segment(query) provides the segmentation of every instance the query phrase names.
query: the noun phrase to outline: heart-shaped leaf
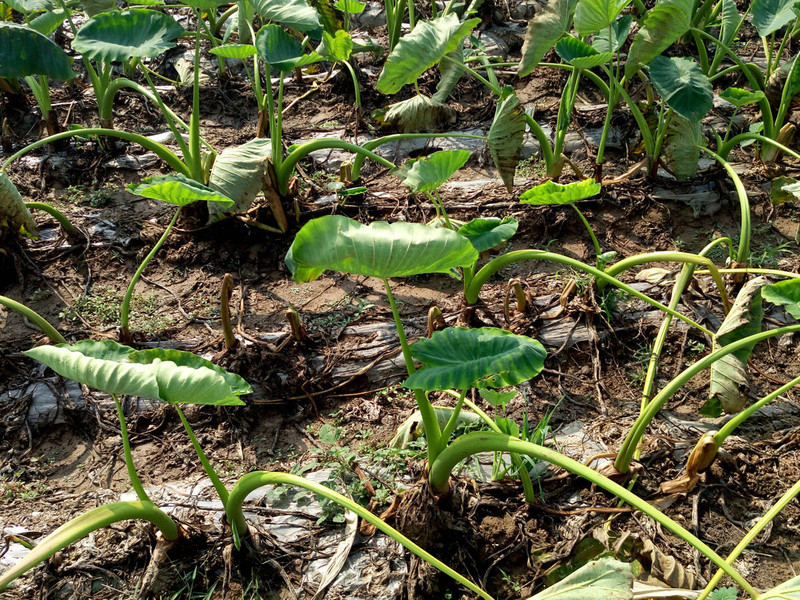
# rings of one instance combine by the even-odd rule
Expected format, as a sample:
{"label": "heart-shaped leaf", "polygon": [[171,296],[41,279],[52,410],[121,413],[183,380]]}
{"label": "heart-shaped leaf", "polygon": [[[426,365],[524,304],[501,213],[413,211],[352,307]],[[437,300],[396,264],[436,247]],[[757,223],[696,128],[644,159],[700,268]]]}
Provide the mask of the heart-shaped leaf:
{"label": "heart-shaped leaf", "polygon": [[181,207],[197,201],[216,202],[231,205],[234,200],[178,173],[144,178],[141,183],[128,185],[128,189],[131,193],[152,199],[163,201]]}
{"label": "heart-shaped leaf", "polygon": [[634,38],[625,67],[626,76],[630,79],[639,69],[643,64],[647,64],[665,50],[689,30],[692,24],[693,8],[693,0],[657,0],[655,6],[648,11],[644,24]]}
{"label": "heart-shaped leaf", "polygon": [[407,378],[403,384],[406,388],[423,390],[468,389],[474,387],[502,387],[517,384],[535,377],[541,372],[546,354],[544,347],[538,341],[497,328],[485,328],[471,329],[451,327],[434,333],[430,338],[424,338],[410,345],[412,356],[424,366]]}
{"label": "heart-shaped leaf", "polygon": [[630,0],[579,0],[575,11],[574,20],[575,31],[582,36],[589,35],[608,28],[608,26],[614,22],[619,14],[630,2]]}
{"label": "heart-shaped leaf", "polygon": [[524,110],[518,98],[510,86],[506,86],[503,90],[487,137],[487,143],[494,163],[509,193],[513,193],[514,177],[520,159],[526,125]]}
{"label": "heart-shaped leaf", "polygon": [[789,279],[765,286],[762,290],[762,297],[766,300],[777,305],[783,306],[790,315],[796,319],[800,320],[800,280],[796,279]]}
{"label": "heart-shaped leaf", "polygon": [[257,34],[255,43],[259,56],[273,68],[283,72],[289,72],[295,68],[323,60],[323,57],[315,52],[304,54],[301,42],[278,25],[271,24],[263,27]]}
{"label": "heart-shaped leaf", "polygon": [[351,35],[347,32],[343,30],[338,30],[334,36],[324,31],[322,44],[317,49],[317,53],[329,60],[334,61],[344,61],[349,60],[353,50],[353,41]]}
{"label": "heart-shaped leaf", "polygon": [[323,29],[318,13],[304,0],[252,0],[256,10],[263,19],[276,22],[304,33],[311,33]]}
{"label": "heart-shaped leaf", "polygon": [[601,190],[601,184],[595,182],[593,178],[567,184],[559,184],[548,180],[546,182],[528,190],[520,196],[520,201],[525,204],[538,205],[571,204],[597,195]]}
{"label": "heart-shaped leaf", "polygon": [[533,18],[529,21],[524,38],[524,43],[522,49],[522,56],[518,70],[520,78],[531,73],[550,49],[569,29],[577,0],[552,0],[545,5],[543,10],[537,12]]}
{"label": "heart-shaped leaf", "polygon": [[556,44],[555,49],[558,55],[565,61],[579,69],[590,69],[608,63],[613,57],[613,52],[607,52],[599,53],[596,49],[582,41],[571,36],[565,36]]}
{"label": "heart-shaped leaf", "polygon": [[757,30],[759,37],[765,37],[776,31],[794,20],[796,16],[793,10],[797,0],[754,0],[751,5],[752,19],[752,24]]}
{"label": "heart-shaped leaf", "polygon": [[633,15],[625,15],[611,24],[611,42],[609,45],[609,33],[608,28],[599,31],[593,38],[592,43],[592,47],[600,53],[609,52],[617,52],[627,40],[633,20]]}
{"label": "heart-shaped leaf", "polygon": [[464,236],[468,239],[478,252],[484,252],[496,247],[510,239],[516,233],[518,226],[518,221],[512,217],[506,217],[502,219],[494,217],[492,218],[477,218],[470,221],[458,229],[458,233]]}
{"label": "heart-shaped leaf", "polygon": [[105,12],[97,14],[78,31],[72,44],[73,49],[86,57],[99,62],[123,62],[135,57],[142,58],[146,57],[154,58],[176,45],[174,40],[184,31],[175,19],[168,15],[157,11],[145,9],[130,9],[123,11]]}
{"label": "heart-shaped leaf", "polygon": [[762,100],[767,96],[760,90],[755,91],[734,87],[729,87],[719,94],[719,97],[739,108],[751,104],[756,103]]}
{"label": "heart-shaped leaf", "polygon": [[0,76],[10,78],[37,75],[43,75],[49,78],[59,80],[69,80],[75,76],[71,66],[71,61],[63,49],[39,32],[25,26],[0,21]]}
{"label": "heart-shaped leaf", "polygon": [[436,190],[467,162],[470,156],[470,152],[466,150],[448,150],[436,152],[426,157],[411,159],[392,171],[412,192],[417,193]]}
{"label": "heart-shaped leaf", "polygon": [[221,219],[224,213],[233,212],[241,213],[249,209],[253,201],[268,180],[268,160],[271,156],[271,141],[267,138],[257,138],[238,146],[225,149],[217,157],[212,168],[209,181],[209,188],[233,200],[233,205],[229,202],[223,203],[210,202],[208,207],[211,222]]}
{"label": "heart-shaped leaf", "polygon": [[473,28],[480,23],[480,19],[470,19],[462,23],[455,13],[450,14],[427,21],[418,22],[411,32],[403,36],[387,59],[377,82],[377,89],[384,94],[392,94],[398,92],[404,85],[415,83],[422,73],[441,60],[444,55],[456,49]]}
{"label": "heart-shaped leaf", "polygon": [[85,340],[72,345],[42,346],[26,351],[27,355],[45,364],[59,374],[99,390],[117,395],[123,394],[154,399],[170,403],[228,405],[244,404],[237,396],[251,392],[248,384],[237,375],[231,374],[201,358],[186,352],[158,349],[139,352],[110,340],[99,342]]}
{"label": "heart-shaped leaf", "polygon": [[671,108],[678,114],[690,121],[698,121],[706,115],[713,105],[713,92],[711,83],[700,67],[694,60],[686,58],[657,56],[650,63],[650,77],[658,93],[667,104]]}
{"label": "heart-shaped leaf", "polygon": [[383,278],[400,277],[428,273],[446,273],[456,267],[472,266],[477,261],[478,253],[467,239],[451,229],[402,222],[394,223],[376,222],[367,226],[343,216],[331,215],[309,221],[298,233],[286,257],[285,261],[297,282],[306,282],[315,279],[326,270]]}

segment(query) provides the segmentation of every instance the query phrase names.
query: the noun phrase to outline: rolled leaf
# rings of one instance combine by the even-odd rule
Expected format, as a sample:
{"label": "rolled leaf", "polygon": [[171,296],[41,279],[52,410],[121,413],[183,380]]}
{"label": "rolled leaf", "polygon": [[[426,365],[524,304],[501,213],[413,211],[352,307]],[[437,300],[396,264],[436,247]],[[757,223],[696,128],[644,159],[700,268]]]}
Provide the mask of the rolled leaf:
{"label": "rolled leaf", "polygon": [[501,94],[487,138],[487,142],[494,164],[504,183],[508,192],[512,194],[513,190],[515,172],[520,159],[526,125],[524,110],[518,98],[511,87],[506,86]]}
{"label": "rolled leaf", "polygon": [[474,265],[478,257],[478,253],[467,239],[451,229],[430,227],[421,224],[400,222],[396,223],[376,222],[368,226],[342,216],[334,215],[311,220],[298,233],[286,257],[285,261],[297,282],[306,282],[315,279],[326,270],[383,278],[400,277],[428,273],[446,273],[454,268]]}
{"label": "rolled leaf", "polygon": [[601,53],[608,52],[617,52],[627,40],[633,20],[633,15],[625,15],[611,24],[611,41],[609,44],[609,32],[607,28],[600,31],[594,36],[591,44],[594,49]]}
{"label": "rolled leaf", "polygon": [[6,226],[10,228],[14,231],[30,237],[38,238],[39,234],[36,224],[30,212],[26,206],[17,188],[5,173],[0,173],[0,226]]}
{"label": "rolled leaf", "polygon": [[577,0],[552,0],[545,5],[544,9],[536,13],[534,17],[529,21],[525,34],[521,60],[518,71],[520,77],[530,74],[546,54],[560,38],[568,32]]}
{"label": "rolled leaf", "polygon": [[700,120],[690,121],[679,115],[674,115],[668,126],[663,153],[664,160],[678,180],[684,180],[696,175],[698,166],[701,145],[703,141],[700,126]]}
{"label": "rolled leaf", "polygon": [[376,119],[384,124],[394,126],[399,132],[422,132],[436,130],[456,122],[456,111],[451,107],[420,94],[408,99],[389,105],[383,114],[372,114]]}
{"label": "rolled leaf", "polygon": [[226,212],[242,213],[249,209],[254,199],[268,180],[268,161],[271,157],[271,141],[267,138],[257,138],[238,146],[225,149],[217,157],[212,168],[209,181],[209,188],[233,200],[233,205],[229,202],[225,203],[209,202],[208,206],[210,219],[213,222],[221,219]]}
{"label": "rolled leaf", "polygon": [[424,365],[402,384],[411,389],[435,390],[456,389],[462,390],[474,387],[502,387],[517,384],[535,377],[543,368],[546,351],[539,341],[496,328],[467,329],[451,327],[434,333],[430,338],[423,338],[410,346],[413,357]]}

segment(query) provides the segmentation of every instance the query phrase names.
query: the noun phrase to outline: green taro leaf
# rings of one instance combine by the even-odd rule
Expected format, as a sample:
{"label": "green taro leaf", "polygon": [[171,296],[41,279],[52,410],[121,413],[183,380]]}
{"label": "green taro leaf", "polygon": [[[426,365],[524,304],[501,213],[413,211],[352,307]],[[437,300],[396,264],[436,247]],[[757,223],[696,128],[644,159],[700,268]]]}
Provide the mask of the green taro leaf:
{"label": "green taro leaf", "polygon": [[152,199],[158,200],[181,207],[197,201],[210,201],[230,204],[234,203],[230,198],[180,174],[171,174],[144,178],[141,183],[128,185],[128,189],[131,193]]}
{"label": "green taro leaf", "polygon": [[633,20],[633,15],[625,15],[611,24],[611,46],[609,50],[609,36],[608,27],[600,31],[593,37],[592,47],[600,53],[609,52],[617,52],[627,40]]}
{"label": "green taro leaf", "polygon": [[620,13],[630,2],[630,0],[579,0],[575,11],[574,20],[575,31],[582,36],[589,35],[608,28],[610,24],[614,23],[617,17]]}
{"label": "green taro leaf", "polygon": [[497,406],[502,407],[514,398],[519,393],[516,389],[504,392],[493,390],[489,388],[478,389],[480,396],[490,404],[493,406]]}
{"label": "green taro leaf", "polygon": [[706,115],[713,105],[713,92],[711,83],[700,67],[694,60],[685,58],[657,56],[650,62],[650,77],[658,93],[671,109],[690,121],[698,121]]}
{"label": "green taro leaf", "polygon": [[228,373],[222,374],[223,370],[217,366],[209,367],[204,360],[189,353],[162,349],[139,352],[110,340],[99,342],[88,340],[71,345],[42,346],[26,351],[27,355],[45,364],[59,374],[99,390],[116,395],[123,394],[154,399],[170,403],[228,405],[240,405],[244,403],[236,396],[243,393],[249,393],[249,386],[237,376]]}
{"label": "green taro leaf", "polygon": [[783,306],[790,315],[800,321],[800,280],[796,279],[788,279],[774,284],[768,285],[762,288],[762,297],[769,302],[778,305]]}
{"label": "green taro leaf", "polygon": [[334,61],[344,61],[349,60],[353,49],[353,41],[351,35],[347,32],[343,30],[338,30],[334,36],[324,31],[322,44],[317,48],[317,53],[329,60]]}
{"label": "green taro leaf", "polygon": [[78,31],[72,44],[73,49],[86,57],[99,62],[125,62],[133,57],[144,58],[154,58],[176,45],[174,41],[184,30],[176,20],[167,14],[147,9],[130,9],[122,12],[107,12],[99,13],[91,19]]}
{"label": "green taro leaf", "polygon": [[256,36],[255,43],[259,56],[273,68],[285,73],[291,71],[295,68],[323,60],[323,57],[315,52],[304,54],[301,42],[278,25],[271,24],[263,27]]}
{"label": "green taro leaf", "polygon": [[435,152],[429,156],[416,159],[411,159],[392,171],[412,192],[419,193],[436,190],[444,183],[469,160],[470,152],[466,150],[449,150]]}
{"label": "green taro leaf", "polygon": [[765,592],[759,596],[759,600],[800,600],[800,576],[797,576]]}
{"label": "green taro leaf", "polygon": [[[752,345],[726,356],[712,364],[710,370],[711,383],[709,397],[712,403],[718,402],[723,410],[727,413],[739,412],[745,407],[750,386],[750,380],[747,370],[747,360],[753,349]],[[764,312],[762,304],[762,289],[767,282],[766,278],[760,277],[749,281],[740,290],[734,303],[714,337],[713,349],[717,349],[754,334],[760,332]]]}
{"label": "green taro leaf", "polygon": [[690,121],[676,113],[669,122],[664,144],[663,157],[674,175],[680,181],[694,176],[697,172],[701,145],[703,141],[700,125],[700,121]]}
{"label": "green taro leaf", "polygon": [[10,227],[15,233],[19,232],[35,238],[39,237],[38,230],[34,219],[24,202],[17,188],[4,172],[0,172],[0,226]]}
{"label": "green taro leaf", "polygon": [[631,600],[633,596],[632,590],[633,580],[632,563],[624,563],[612,558],[603,558],[588,563],[553,585],[527,600]]}
{"label": "green taro leaf", "polygon": [[361,2],[358,0],[338,0],[334,5],[335,8],[343,12],[351,14],[359,14],[363,12],[366,7],[366,3]]}
{"label": "green taro leaf", "polygon": [[737,31],[737,27],[740,21],[740,15],[735,0],[722,0],[721,22],[720,41],[727,46],[734,38]]}
{"label": "green taro leaf", "polygon": [[754,0],[751,5],[752,19],[752,24],[757,30],[759,37],[765,37],[778,30],[792,21],[796,18],[793,8],[797,0]]}
{"label": "green taro leaf", "polygon": [[522,203],[534,205],[545,205],[570,204],[590,198],[600,193],[602,184],[597,183],[592,179],[587,179],[582,181],[565,184],[560,184],[548,181],[524,192],[519,198]]}
{"label": "green taro leaf", "polygon": [[217,157],[212,168],[209,181],[209,188],[225,197],[233,200],[233,205],[229,202],[219,203],[212,201],[208,204],[210,222],[219,221],[225,213],[241,213],[247,211],[255,198],[269,180],[267,162],[271,155],[271,142],[269,138],[257,138],[239,146],[225,149]]}
{"label": "green taro leaf", "polygon": [[657,0],[655,6],[648,11],[644,24],[634,38],[625,67],[626,78],[630,79],[639,69],[641,65],[650,63],[653,59],[659,55],[690,29],[693,11],[693,0]]}
{"label": "green taro leaf", "polygon": [[394,126],[399,132],[420,132],[436,130],[443,126],[454,123],[456,119],[456,113],[453,108],[445,104],[437,102],[432,98],[419,94],[408,99],[389,105],[386,111],[381,116],[379,111],[373,112],[373,117],[382,124]]}
{"label": "green taro leaf", "polygon": [[75,76],[71,66],[71,61],[63,49],[39,32],[25,26],[0,21],[0,77],[10,78],[37,75],[43,75],[51,79],[62,80],[69,80]]}
{"label": "green taro leaf", "polygon": [[518,70],[518,74],[521,78],[531,73],[550,49],[569,29],[577,0],[550,0],[545,6],[543,10],[537,12],[529,22],[525,34],[521,60]]}
{"label": "green taro leaf", "polygon": [[223,58],[238,59],[242,60],[255,55],[257,51],[256,47],[250,44],[236,44],[232,43],[222,45],[209,49],[209,52],[215,55]]}
{"label": "green taro leaf", "polygon": [[491,218],[477,218],[470,221],[458,229],[458,233],[466,237],[478,252],[482,252],[490,250],[507,241],[516,233],[518,226],[518,221],[512,217],[499,218],[493,217]]}
{"label": "green taro leaf", "polygon": [[767,96],[760,90],[754,92],[750,90],[734,87],[729,87],[719,94],[719,97],[735,106],[740,108],[747,105],[759,102]]}
{"label": "green taro leaf", "polygon": [[496,328],[485,328],[471,329],[451,327],[434,333],[431,337],[422,339],[410,345],[412,356],[424,366],[408,377],[403,384],[406,388],[430,391],[434,390],[457,389],[462,390],[474,387],[503,387],[529,380],[541,372],[546,354],[544,347],[536,340]]}
{"label": "green taro leaf", "polygon": [[285,261],[297,282],[307,282],[315,279],[326,270],[383,278],[400,277],[428,273],[446,273],[456,267],[472,266],[477,261],[478,253],[467,239],[451,229],[431,227],[422,224],[400,222],[396,223],[376,222],[367,226],[343,216],[333,215],[311,220],[299,231],[286,257]]}
{"label": "green taro leaf", "polygon": [[54,0],[5,0],[3,3],[16,11],[26,15],[37,12],[50,10],[54,8],[56,4]]}
{"label": "green taro leaf", "polygon": [[322,25],[317,11],[303,0],[253,0],[256,11],[263,19],[276,22],[304,33],[311,33],[322,29]]}
{"label": "green taro leaf", "polygon": [[495,115],[487,137],[487,142],[494,164],[504,183],[508,192],[512,194],[513,190],[515,172],[520,159],[526,125],[524,110],[518,98],[510,86],[506,86],[503,90],[499,101],[497,105]]}
{"label": "green taro leaf", "polygon": [[440,61],[437,67],[439,71],[439,82],[437,83],[436,92],[432,95],[431,100],[437,103],[442,103],[446,102],[454,88],[460,80],[464,72],[460,67],[464,62],[463,42],[457,49],[444,55],[451,60],[444,60]]}
{"label": "green taro leaf", "polygon": [[28,23],[29,27],[37,31],[43,35],[48,36],[61,26],[64,21],[70,12],[61,8],[45,11]]}
{"label": "green taro leaf", "polygon": [[596,67],[608,63],[613,57],[613,52],[608,52],[600,53],[591,46],[580,40],[571,36],[565,36],[555,46],[556,53],[565,61],[580,69],[587,69]]}
{"label": "green taro leaf", "polygon": [[470,19],[461,24],[456,14],[451,13],[431,20],[419,22],[411,32],[402,37],[386,61],[377,83],[377,89],[384,94],[394,94],[407,84],[415,83],[422,73],[440,61],[444,55],[456,49],[473,28],[480,23],[480,19]]}
{"label": "green taro leaf", "polygon": [[203,11],[207,11],[215,9],[224,4],[229,3],[229,0],[178,0],[181,4],[195,8]]}
{"label": "green taro leaf", "polygon": [[[800,181],[794,178],[781,176],[773,179],[770,188],[770,199],[774,205],[782,204],[788,202],[793,202],[799,199],[800,189]],[[788,186],[789,190],[785,190]],[[792,192],[793,189],[797,191]]]}
{"label": "green taro leaf", "polygon": [[117,6],[116,0],[82,0],[81,4],[88,16],[92,17],[97,14],[104,12],[115,10]]}

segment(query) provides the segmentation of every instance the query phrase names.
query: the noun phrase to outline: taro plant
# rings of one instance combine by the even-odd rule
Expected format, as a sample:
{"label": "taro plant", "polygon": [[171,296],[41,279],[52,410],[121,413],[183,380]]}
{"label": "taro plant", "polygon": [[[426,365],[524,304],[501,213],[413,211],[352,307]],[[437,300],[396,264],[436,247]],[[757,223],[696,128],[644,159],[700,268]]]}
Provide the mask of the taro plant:
{"label": "taro plant", "polygon": [[69,521],[43,539],[18,563],[0,576],[0,589],[7,587],[10,582],[68,545],[109,524],[128,519],[144,519],[154,523],[167,542],[179,539],[181,531],[177,523],[154,504],[145,490],[134,465],[124,412],[118,396],[133,395],[162,401],[174,405],[201,461],[223,502],[227,501],[227,491],[202,451],[179,405],[184,404],[208,404],[220,406],[241,405],[240,395],[251,393],[250,386],[240,377],[188,352],[159,349],[138,351],[109,340],[98,342],[86,340],[70,345],[42,346],[26,351],[27,355],[47,365],[59,374],[111,395],[119,418],[125,462],[129,478],[138,500],[116,502],[93,509]]}

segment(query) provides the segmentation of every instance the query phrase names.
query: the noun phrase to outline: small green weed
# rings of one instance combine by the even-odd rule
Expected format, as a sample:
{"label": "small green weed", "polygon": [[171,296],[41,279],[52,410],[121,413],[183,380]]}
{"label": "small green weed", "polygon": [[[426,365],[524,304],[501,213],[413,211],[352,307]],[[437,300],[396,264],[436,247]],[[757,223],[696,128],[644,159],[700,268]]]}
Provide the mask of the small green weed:
{"label": "small green weed", "polygon": [[93,180],[91,184],[83,184],[73,185],[66,188],[63,193],[66,200],[76,204],[87,204],[92,207],[101,207],[107,204],[115,191],[114,187],[106,185],[98,188],[98,180]]}
{"label": "small green weed", "polygon": [[515,177],[522,178],[527,178],[540,179],[545,177],[546,171],[546,166],[545,162],[534,156],[529,158],[520,160],[516,168]]}
{"label": "small green weed", "polygon": [[[118,323],[120,319],[120,308],[123,296],[122,292],[108,286],[98,286],[91,295],[86,295],[73,305],[60,313],[60,317],[74,323],[80,321],[81,316],[91,325],[97,327],[109,326]],[[148,296],[134,295],[131,306],[131,319],[135,330],[150,335],[157,335],[172,324],[172,318],[165,315],[160,315],[157,297],[153,295]]]}
{"label": "small green weed", "polygon": [[31,500],[50,491],[46,482],[41,480],[35,481],[25,481],[25,475],[26,471],[24,469],[16,471],[11,475],[0,475],[0,497],[4,498],[9,501],[18,500]]}

